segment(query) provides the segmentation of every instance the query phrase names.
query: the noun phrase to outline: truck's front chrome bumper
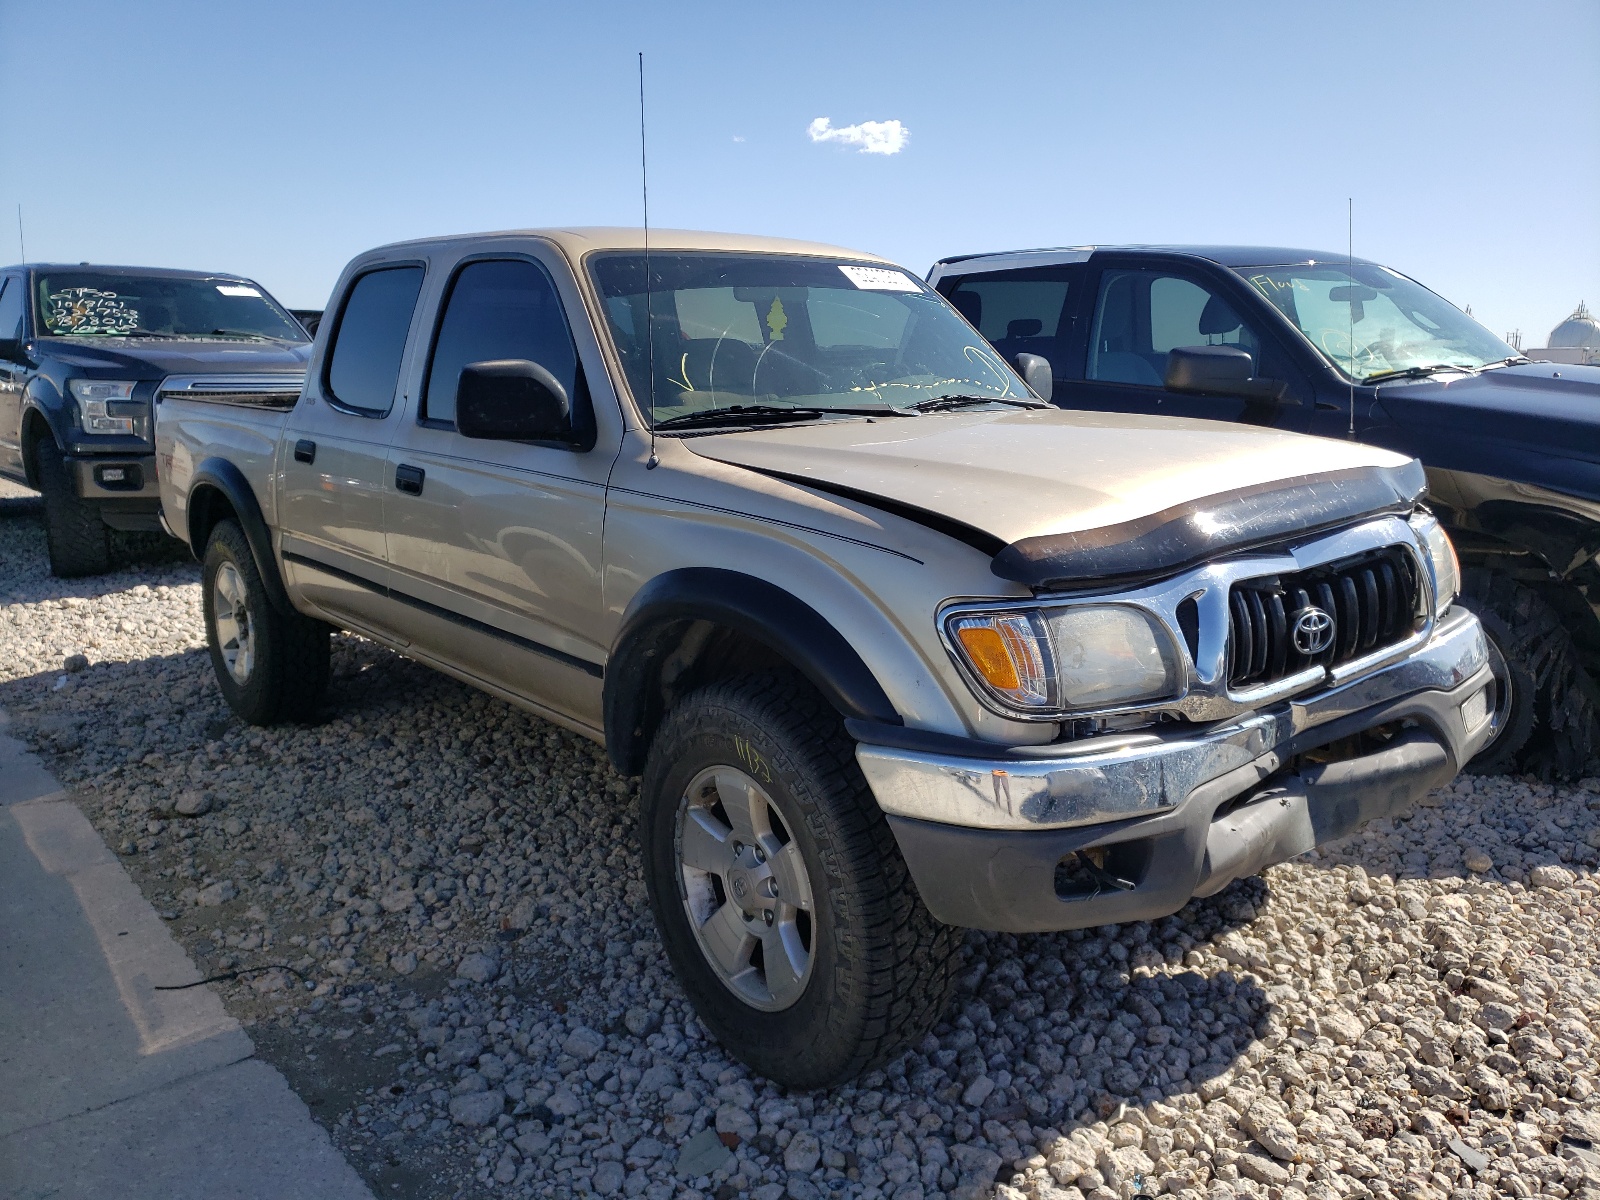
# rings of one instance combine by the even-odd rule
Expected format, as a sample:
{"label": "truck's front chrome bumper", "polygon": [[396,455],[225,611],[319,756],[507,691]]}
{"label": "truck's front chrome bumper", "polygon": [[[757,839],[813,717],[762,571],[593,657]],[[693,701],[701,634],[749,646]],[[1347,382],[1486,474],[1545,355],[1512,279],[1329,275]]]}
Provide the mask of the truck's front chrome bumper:
{"label": "truck's front chrome bumper", "polygon": [[935,916],[949,924],[1020,932],[1053,930],[1158,918],[1189,901],[1401,810],[1450,778],[1492,738],[1504,714],[1486,640],[1476,617],[1459,610],[1441,622],[1430,642],[1412,657],[1337,689],[1197,733],[1045,758],[972,758],[862,744],[857,756],[889,820],[924,901]]}
{"label": "truck's front chrome bumper", "polygon": [[1041,758],[1000,755],[986,759],[862,744],[856,757],[882,809],[889,814],[974,828],[1028,830],[1069,828],[1154,814],[1175,808],[1200,785],[1275,753],[1284,759],[1357,730],[1344,728],[1348,717],[1419,692],[1453,690],[1482,672],[1487,695],[1474,691],[1467,704],[1484,706],[1475,724],[1461,716],[1445,734],[1458,770],[1492,735],[1497,714],[1486,639],[1476,617],[1458,608],[1440,622],[1431,640],[1409,657],[1343,686],[1210,727],[1180,726],[1181,732],[1088,739]]}

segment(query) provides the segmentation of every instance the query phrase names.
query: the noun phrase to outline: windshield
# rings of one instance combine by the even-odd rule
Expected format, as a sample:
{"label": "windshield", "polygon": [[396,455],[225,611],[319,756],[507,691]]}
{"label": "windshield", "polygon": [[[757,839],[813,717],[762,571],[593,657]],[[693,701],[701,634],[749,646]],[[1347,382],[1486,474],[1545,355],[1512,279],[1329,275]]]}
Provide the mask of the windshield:
{"label": "windshield", "polygon": [[36,282],[37,326],[46,336],[228,338],[265,339],[304,344],[308,339],[299,324],[255,285],[229,278],[173,277],[94,271],[68,271],[41,275]]}
{"label": "windshield", "polygon": [[1517,356],[1517,351],[1441,297],[1400,274],[1374,264],[1317,265],[1240,268],[1240,273],[1286,315],[1337,370],[1358,382],[1411,369],[1452,366],[1476,368]]}
{"label": "windshield", "polygon": [[649,341],[646,337],[645,255],[628,251],[593,256],[590,266],[635,399],[655,424],[721,409],[779,406],[828,412],[888,406],[903,408],[949,395],[1025,402],[1032,394],[1004,361],[938,294],[898,268],[778,255],[667,252],[650,254]]}

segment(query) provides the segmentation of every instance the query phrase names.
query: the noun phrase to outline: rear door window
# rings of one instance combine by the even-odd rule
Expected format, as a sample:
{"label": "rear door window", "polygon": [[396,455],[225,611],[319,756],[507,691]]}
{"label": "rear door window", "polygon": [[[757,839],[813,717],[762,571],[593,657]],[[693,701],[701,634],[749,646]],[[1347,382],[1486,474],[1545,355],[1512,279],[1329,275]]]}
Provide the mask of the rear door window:
{"label": "rear door window", "polygon": [[1062,374],[1066,366],[1073,285],[1082,270],[1078,265],[1065,265],[962,276],[946,294],[952,303],[1008,360],[1020,353],[1038,354],[1050,360],[1057,376]]}
{"label": "rear door window", "polygon": [[573,339],[558,293],[545,270],[529,260],[474,261],[461,268],[451,286],[435,341],[421,413],[426,422],[453,425],[461,370],[470,363],[510,359],[530,360],[545,368],[563,385],[572,404],[578,405],[578,361]]}
{"label": "rear door window", "polygon": [[408,333],[425,272],[421,266],[406,265],[370,271],[358,278],[350,290],[339,318],[329,356],[325,385],[332,398],[340,406],[367,415],[387,414],[393,403]]}

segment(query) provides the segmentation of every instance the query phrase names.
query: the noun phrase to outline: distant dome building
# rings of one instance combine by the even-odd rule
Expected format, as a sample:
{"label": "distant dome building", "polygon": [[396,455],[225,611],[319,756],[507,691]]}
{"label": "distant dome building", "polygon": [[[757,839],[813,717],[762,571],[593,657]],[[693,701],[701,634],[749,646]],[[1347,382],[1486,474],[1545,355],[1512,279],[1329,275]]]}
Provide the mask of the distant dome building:
{"label": "distant dome building", "polygon": [[1551,332],[1546,347],[1524,351],[1528,357],[1535,360],[1580,365],[1600,365],[1600,320],[1590,313],[1585,304],[1580,302],[1574,312]]}

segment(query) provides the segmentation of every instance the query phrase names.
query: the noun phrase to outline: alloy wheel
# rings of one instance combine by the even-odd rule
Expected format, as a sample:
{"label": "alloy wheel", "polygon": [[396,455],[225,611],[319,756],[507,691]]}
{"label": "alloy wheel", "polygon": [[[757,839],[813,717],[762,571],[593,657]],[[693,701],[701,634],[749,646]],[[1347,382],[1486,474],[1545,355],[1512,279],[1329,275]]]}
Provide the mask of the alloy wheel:
{"label": "alloy wheel", "polygon": [[213,583],[213,617],[218,646],[226,668],[235,682],[242,685],[248,682],[255,663],[253,636],[244,581],[236,566],[230,562],[223,562],[218,568]]}
{"label": "alloy wheel", "polygon": [[814,894],[805,859],[770,795],[749,774],[732,766],[715,766],[695,775],[679,805],[675,843],[682,900],[701,952],[722,983],[747,1004],[764,1011],[781,1011],[799,1001],[814,968]]}

